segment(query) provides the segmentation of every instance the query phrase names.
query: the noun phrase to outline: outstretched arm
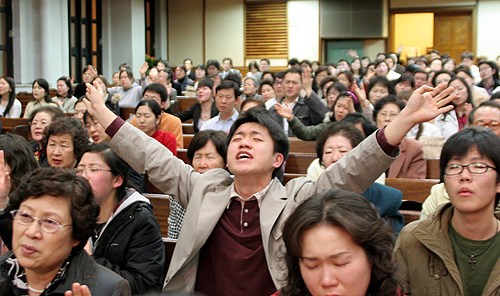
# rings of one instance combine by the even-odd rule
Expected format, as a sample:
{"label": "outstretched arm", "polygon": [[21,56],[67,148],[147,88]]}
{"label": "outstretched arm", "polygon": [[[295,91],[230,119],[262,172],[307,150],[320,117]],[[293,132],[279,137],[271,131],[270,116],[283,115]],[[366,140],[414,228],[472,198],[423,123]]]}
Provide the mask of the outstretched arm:
{"label": "outstretched arm", "polygon": [[446,83],[442,83],[435,88],[430,87],[425,85],[415,90],[410,98],[406,107],[401,112],[385,129],[385,135],[388,143],[392,145],[398,145],[410,130],[416,124],[428,121],[439,115],[453,110],[453,105],[446,105],[455,99],[456,95],[451,93],[455,90],[451,87],[446,88]]}
{"label": "outstretched arm", "polygon": [[115,114],[105,106],[104,95],[100,84],[94,80],[93,85],[88,83],[86,84],[87,88],[86,99],[84,99],[84,103],[86,104],[88,112],[90,113],[92,117],[96,118],[103,127],[105,129],[116,119],[117,115]]}

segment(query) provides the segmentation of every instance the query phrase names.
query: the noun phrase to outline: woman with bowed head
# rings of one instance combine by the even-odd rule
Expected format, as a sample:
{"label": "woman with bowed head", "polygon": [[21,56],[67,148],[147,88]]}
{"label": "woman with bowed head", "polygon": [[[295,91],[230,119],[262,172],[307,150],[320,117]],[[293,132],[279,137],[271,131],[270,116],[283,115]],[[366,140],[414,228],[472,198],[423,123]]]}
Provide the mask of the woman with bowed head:
{"label": "woman with bowed head", "polygon": [[[323,131],[318,137],[316,145],[316,150],[318,158],[311,163],[307,170],[307,177],[313,180],[317,180],[322,173],[329,167],[337,162],[350,151],[364,140],[363,132],[356,127],[353,122],[343,121],[334,123],[327,125]],[[393,227],[394,233],[399,233],[404,225],[404,218],[399,211],[403,197],[401,191],[389,187],[379,183],[377,179],[362,195],[375,205],[380,216],[389,221]],[[382,179],[386,176],[383,174]]]}
{"label": "woman with bowed head", "polygon": [[77,98],[73,96],[72,82],[70,78],[65,76],[61,76],[57,81],[57,96],[52,98],[52,102],[53,101],[58,104],[58,106],[62,109],[64,113],[74,113],[75,109],[75,105],[77,101]]}
{"label": "woman with bowed head", "polygon": [[11,215],[12,233],[12,251],[0,256],[0,294],[4,296],[25,295],[35,296],[40,295],[62,295],[73,288],[73,283],[77,282],[86,285],[93,296],[112,296],[131,295],[129,284],[125,279],[96,263],[83,249],[89,237],[94,231],[99,213],[99,208],[94,198],[90,185],[84,178],[76,176],[74,171],[62,168],[40,168],[27,175],[10,197],[10,201],[5,211]]}
{"label": "woman with bowed head", "polygon": [[73,117],[61,117],[52,122],[45,130],[42,141],[42,146],[47,155],[48,165],[54,167],[64,167],[70,169],[74,169],[83,152],[86,150],[89,144],[89,138],[81,122]]}
{"label": "woman with bowed head", "polygon": [[160,227],[152,211],[152,205],[149,200],[136,191],[128,187],[129,165],[109,148],[109,143],[91,145],[83,155],[76,169],[77,175],[81,176],[88,180],[100,209],[96,231],[92,234],[89,246],[85,248],[94,258],[96,262],[114,271],[128,281],[134,294],[141,294],[151,290],[161,290],[164,278],[165,252]]}
{"label": "woman with bowed head", "polygon": [[49,106],[60,107],[49,98],[49,85],[47,81],[43,78],[39,78],[34,81],[32,85],[32,91],[34,99],[27,104],[24,114],[24,118],[30,118],[33,112],[37,109],[44,106],[51,105]]}
{"label": "woman with bowed head", "polygon": [[400,295],[399,284],[394,275],[396,266],[392,258],[393,249],[395,238],[388,223],[379,217],[372,204],[358,194],[346,191],[330,189],[308,199],[298,206],[286,221],[283,231],[283,239],[286,247],[285,260],[287,271],[286,283],[280,292],[273,295],[286,296],[302,296],[345,295],[362,296],[366,295],[377,296],[393,296]]}
{"label": "woman with bowed head", "polygon": [[10,77],[4,76],[0,78],[0,98],[1,96],[0,105],[0,117],[13,118],[19,118],[21,114],[22,110],[22,105],[20,101],[16,98],[15,87],[15,81]]}
{"label": "woman with bowed head", "polygon": [[50,125],[53,121],[57,119],[65,116],[61,109],[57,107],[53,106],[44,106],[34,111],[28,121],[28,124],[30,128],[31,139],[30,146],[31,146],[36,159],[39,162],[40,166],[45,167],[49,166],[47,159],[46,149],[45,151],[42,144],[43,135],[45,128]]}

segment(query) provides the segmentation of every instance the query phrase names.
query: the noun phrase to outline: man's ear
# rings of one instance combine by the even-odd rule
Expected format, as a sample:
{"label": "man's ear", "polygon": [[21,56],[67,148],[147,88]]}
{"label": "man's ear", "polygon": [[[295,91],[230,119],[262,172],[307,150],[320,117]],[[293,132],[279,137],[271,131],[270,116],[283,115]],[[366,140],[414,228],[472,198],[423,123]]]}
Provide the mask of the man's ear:
{"label": "man's ear", "polygon": [[279,168],[282,164],[284,160],[284,156],[280,153],[276,152],[274,156],[273,164],[272,167],[275,168]]}

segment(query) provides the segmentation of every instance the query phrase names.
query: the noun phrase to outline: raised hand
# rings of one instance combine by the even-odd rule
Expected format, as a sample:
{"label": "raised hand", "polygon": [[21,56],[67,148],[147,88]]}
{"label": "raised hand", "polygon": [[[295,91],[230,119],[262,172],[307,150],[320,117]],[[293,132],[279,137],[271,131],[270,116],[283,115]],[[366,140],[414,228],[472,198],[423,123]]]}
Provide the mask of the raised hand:
{"label": "raised hand", "polygon": [[86,83],[87,89],[86,96],[87,98],[83,100],[87,107],[87,111],[89,112],[92,117],[96,118],[105,130],[117,116],[112,112],[105,106],[104,98],[104,94],[102,90],[101,86],[96,80],[92,83],[94,84]]}
{"label": "raised hand", "polygon": [[277,103],[274,106],[278,114],[283,117],[290,121],[293,119],[293,111],[286,102],[283,102],[283,104]]}
{"label": "raised hand", "polygon": [[64,296],[92,296],[90,291],[88,287],[85,285],[80,285],[80,284],[75,282],[72,286],[72,290],[69,290],[65,292]]}
{"label": "raised hand", "polygon": [[306,92],[308,97],[310,96],[313,90],[312,88],[313,82],[312,73],[312,69],[305,69],[303,73],[302,74],[302,84],[303,88]]}
{"label": "raised hand", "polygon": [[446,105],[455,99],[457,95],[453,94],[454,87],[447,87],[447,83],[442,83],[435,88],[430,87],[425,85],[414,91],[407,104],[401,113],[405,113],[405,115],[410,116],[416,124],[428,121],[433,119],[439,115],[453,110],[453,105]]}
{"label": "raised hand", "polygon": [[398,145],[412,127],[419,123],[426,122],[433,119],[439,115],[453,110],[453,105],[447,105],[456,98],[456,94],[452,94],[454,89],[451,87],[446,88],[447,84],[446,83],[442,83],[435,88],[430,87],[425,85],[414,91],[405,108],[400,113],[385,129],[385,135],[388,142],[393,145]]}
{"label": "raised hand", "polygon": [[360,104],[363,108],[367,108],[370,104],[370,103],[367,98],[364,86],[364,83],[361,83],[361,88],[359,87],[357,83],[353,83],[353,85],[352,87],[354,92],[358,99]]}
{"label": "raised hand", "polygon": [[0,208],[5,208],[8,203],[8,195],[11,187],[10,178],[10,173],[5,163],[4,152],[3,150],[0,150]]}
{"label": "raised hand", "polygon": [[146,73],[149,68],[149,64],[146,62],[144,62],[142,66],[140,68],[140,72],[141,78],[145,78],[145,75]]}

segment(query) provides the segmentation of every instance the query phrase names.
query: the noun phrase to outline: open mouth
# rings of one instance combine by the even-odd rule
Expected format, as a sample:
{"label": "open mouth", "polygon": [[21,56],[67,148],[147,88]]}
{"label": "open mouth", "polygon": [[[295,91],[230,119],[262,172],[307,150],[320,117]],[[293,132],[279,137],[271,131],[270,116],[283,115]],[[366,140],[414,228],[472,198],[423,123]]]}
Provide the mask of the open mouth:
{"label": "open mouth", "polygon": [[244,152],[240,152],[237,156],[237,160],[239,160],[252,159],[253,157],[248,153]]}

